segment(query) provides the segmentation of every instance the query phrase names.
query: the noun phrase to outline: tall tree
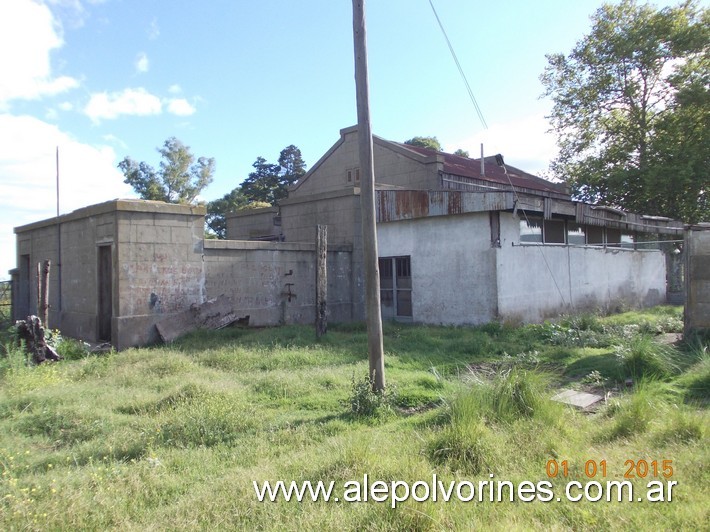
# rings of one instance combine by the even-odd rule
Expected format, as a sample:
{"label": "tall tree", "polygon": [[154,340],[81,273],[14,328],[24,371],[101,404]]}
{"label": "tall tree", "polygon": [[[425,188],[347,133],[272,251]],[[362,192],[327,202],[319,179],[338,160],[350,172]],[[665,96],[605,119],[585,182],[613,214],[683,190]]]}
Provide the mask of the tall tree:
{"label": "tall tree", "polygon": [[280,152],[278,163],[281,168],[282,180],[287,187],[292,185],[298,181],[306,172],[306,164],[303,159],[300,149],[293,145],[289,145]]}
{"label": "tall tree", "polygon": [[306,164],[302,157],[301,151],[295,145],[289,145],[281,151],[277,164],[271,164],[262,157],[258,157],[253,164],[254,170],[242,184],[242,191],[249,202],[265,202],[273,205],[288,196],[288,187],[297,182],[306,172]]}
{"label": "tall tree", "polygon": [[197,197],[204,188],[212,182],[215,166],[214,158],[199,157],[196,162],[190,148],[174,137],[164,141],[163,148],[157,148],[162,157],[158,171],[145,162],[138,163],[127,156],[118,164],[118,168],[124,173],[124,182],[132,186],[142,199],[163,201],[171,203],[194,203]]}
{"label": "tall tree", "polygon": [[256,161],[252,165],[255,170],[249,174],[247,178],[242,184],[242,191],[249,201],[259,201],[266,202],[273,205],[279,200],[286,197],[287,192],[281,181],[281,165],[268,163],[263,157],[257,157]]}
{"label": "tall tree", "polygon": [[547,95],[554,101],[551,117],[552,129],[558,135],[559,155],[552,165],[555,174],[569,183],[574,194],[582,200],[609,204],[635,211],[681,218],[689,222],[708,218],[707,195],[710,188],[708,174],[708,70],[710,66],[710,19],[707,9],[699,9],[696,1],[688,1],[677,6],[657,10],[646,4],[640,5],[634,0],[624,0],[617,5],[604,5],[593,15],[591,32],[579,41],[568,56],[561,54],[547,55],[548,64],[541,78]]}
{"label": "tall tree", "polygon": [[425,137],[421,136],[417,136],[405,141],[404,144],[416,146],[426,148],[432,149],[438,151],[443,151],[440,143],[436,136]]}

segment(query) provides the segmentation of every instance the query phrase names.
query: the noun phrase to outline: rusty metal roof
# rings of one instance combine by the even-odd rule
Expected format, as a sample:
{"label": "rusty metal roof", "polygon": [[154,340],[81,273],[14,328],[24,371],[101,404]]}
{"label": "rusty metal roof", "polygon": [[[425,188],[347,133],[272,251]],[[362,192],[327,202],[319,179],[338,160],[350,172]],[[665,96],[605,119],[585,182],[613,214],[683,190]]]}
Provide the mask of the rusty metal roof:
{"label": "rusty metal roof", "polygon": [[484,164],[485,175],[481,176],[481,160],[469,158],[412,145],[396,143],[406,148],[426,156],[440,155],[444,157],[444,173],[487,181],[494,186],[502,185],[509,189],[511,182],[514,187],[518,187],[552,193],[568,195],[565,185],[560,183],[554,183],[509,165],[505,165],[508,172],[507,178],[504,169],[497,165],[494,157],[484,157]]}

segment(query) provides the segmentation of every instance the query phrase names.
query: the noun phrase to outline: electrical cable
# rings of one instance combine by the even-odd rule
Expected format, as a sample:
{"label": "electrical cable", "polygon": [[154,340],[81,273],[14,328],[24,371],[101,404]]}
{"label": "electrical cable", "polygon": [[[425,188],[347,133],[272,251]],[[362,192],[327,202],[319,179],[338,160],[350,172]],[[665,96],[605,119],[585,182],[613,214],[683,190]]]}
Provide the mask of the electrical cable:
{"label": "electrical cable", "polygon": [[447,43],[449,49],[461,76],[467,89],[468,93],[483,127],[487,130],[488,126],[480,108],[476,100],[472,90],[455,52],[435,8],[432,0],[429,0],[429,2],[435,17]]}
{"label": "electrical cable", "polygon": [[[554,274],[548,262],[543,250],[543,246],[536,246],[539,250],[544,263],[549,273],[564,306],[568,305],[558,284]],[[503,168],[504,173],[507,179],[515,198],[514,204],[517,210],[517,206],[520,202],[519,196],[513,184],[503,160],[503,156],[498,153],[495,157],[498,165]],[[530,227],[530,222],[527,213],[524,209],[521,209],[526,222]],[[572,301],[570,301],[570,307],[573,308]],[[570,279],[571,277],[571,271],[569,271]],[[542,230],[544,235],[544,228],[541,228]]]}

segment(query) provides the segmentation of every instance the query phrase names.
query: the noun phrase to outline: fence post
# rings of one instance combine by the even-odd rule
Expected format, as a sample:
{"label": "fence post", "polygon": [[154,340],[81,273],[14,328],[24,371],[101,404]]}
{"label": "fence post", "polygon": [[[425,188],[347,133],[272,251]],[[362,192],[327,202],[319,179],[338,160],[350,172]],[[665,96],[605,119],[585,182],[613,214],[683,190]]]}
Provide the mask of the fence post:
{"label": "fence post", "polygon": [[327,225],[317,225],[316,252],[316,335],[318,339],[327,332]]}

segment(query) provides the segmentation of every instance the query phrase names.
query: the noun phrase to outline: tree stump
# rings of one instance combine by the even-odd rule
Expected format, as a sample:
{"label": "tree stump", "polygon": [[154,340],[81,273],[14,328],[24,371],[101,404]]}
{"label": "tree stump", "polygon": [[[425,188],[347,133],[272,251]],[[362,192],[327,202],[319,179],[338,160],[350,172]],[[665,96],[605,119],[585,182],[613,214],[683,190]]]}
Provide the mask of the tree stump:
{"label": "tree stump", "polygon": [[36,316],[32,315],[23,320],[16,321],[16,325],[19,343],[24,341],[25,351],[34,364],[40,364],[46,361],[57,361],[63,358],[57,353],[55,349],[47,344],[45,338],[45,332],[40,318]]}

